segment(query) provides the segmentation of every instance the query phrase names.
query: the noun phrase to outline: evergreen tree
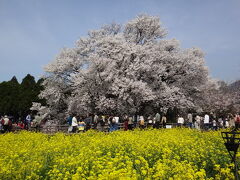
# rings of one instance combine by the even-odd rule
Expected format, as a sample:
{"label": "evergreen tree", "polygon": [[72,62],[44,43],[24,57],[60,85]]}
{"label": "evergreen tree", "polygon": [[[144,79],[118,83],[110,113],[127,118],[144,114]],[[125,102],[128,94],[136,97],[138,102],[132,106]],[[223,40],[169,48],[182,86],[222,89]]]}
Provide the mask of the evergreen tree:
{"label": "evergreen tree", "polygon": [[37,96],[38,94],[36,90],[36,85],[35,78],[29,74],[22,80],[21,87],[21,93],[20,97],[21,101],[20,100],[19,107],[21,116],[27,116],[25,115],[29,113],[29,108],[31,107],[32,103],[32,102],[37,100]]}
{"label": "evergreen tree", "polygon": [[18,116],[24,118],[30,110],[31,105],[32,107],[32,102],[39,102],[43,104],[46,104],[45,100],[37,98],[40,92],[43,88],[41,85],[43,79],[39,79],[37,83],[36,82],[34,77],[29,74],[22,80],[22,83],[20,84],[15,76],[9,81],[0,83],[0,115],[7,115],[14,116],[17,120]]}
{"label": "evergreen tree", "polygon": [[16,77],[14,76],[10,81],[6,82],[2,82],[0,85],[0,110],[1,110],[0,114],[5,115],[6,115],[18,116],[18,111],[19,95],[20,91],[19,84]]}

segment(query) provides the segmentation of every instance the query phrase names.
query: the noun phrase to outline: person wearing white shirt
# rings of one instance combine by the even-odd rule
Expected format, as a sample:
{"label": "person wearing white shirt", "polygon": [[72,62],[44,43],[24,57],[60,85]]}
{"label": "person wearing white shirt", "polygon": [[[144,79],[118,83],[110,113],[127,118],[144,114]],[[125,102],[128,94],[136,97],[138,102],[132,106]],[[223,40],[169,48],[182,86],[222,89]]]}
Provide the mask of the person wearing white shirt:
{"label": "person wearing white shirt", "polygon": [[178,120],[178,124],[181,128],[183,126],[184,122],[184,118],[181,116],[179,116],[177,122]]}
{"label": "person wearing white shirt", "polygon": [[200,130],[201,117],[198,115],[195,117],[195,121],[194,125],[196,129]]}
{"label": "person wearing white shirt", "polygon": [[10,132],[10,125],[9,124],[10,120],[7,115],[5,115],[2,122],[3,124],[2,123],[4,132]]}
{"label": "person wearing white shirt", "polygon": [[115,121],[115,123],[119,123],[119,117],[113,117],[113,118]]}
{"label": "person wearing white shirt", "polygon": [[191,128],[192,128],[193,122],[193,117],[191,113],[188,113],[187,120],[188,118],[188,127]]}
{"label": "person wearing white shirt", "polygon": [[226,128],[229,128],[229,122],[230,121],[226,120],[225,125]]}
{"label": "person wearing white shirt", "polygon": [[112,127],[113,131],[118,130],[119,117],[115,116],[116,117],[113,117],[112,123]]}
{"label": "person wearing white shirt", "polygon": [[28,130],[30,128],[32,119],[30,114],[28,114],[25,119],[25,124],[27,127]]}
{"label": "person wearing white shirt", "polygon": [[140,116],[139,119],[139,125],[140,129],[144,129],[145,127],[144,117],[142,116]]}
{"label": "person wearing white shirt", "polygon": [[77,129],[78,124],[76,116],[75,115],[72,119],[72,132],[75,133]]}
{"label": "person wearing white shirt", "polygon": [[207,114],[205,114],[204,119],[204,126],[205,130],[208,130],[209,128],[209,115]]}

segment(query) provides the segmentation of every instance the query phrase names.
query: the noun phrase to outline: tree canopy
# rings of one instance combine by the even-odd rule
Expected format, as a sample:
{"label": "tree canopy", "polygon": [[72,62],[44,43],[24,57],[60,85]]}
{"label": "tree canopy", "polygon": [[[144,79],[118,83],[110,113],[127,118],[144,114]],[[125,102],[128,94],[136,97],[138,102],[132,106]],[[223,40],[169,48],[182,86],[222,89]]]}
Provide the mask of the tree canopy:
{"label": "tree canopy", "polygon": [[144,15],[140,15],[124,25],[114,23],[104,26],[100,29],[89,32],[87,37],[81,38],[77,41],[74,48],[65,48],[58,54],[55,60],[45,67],[46,75],[43,83],[45,88],[41,93],[41,98],[46,98],[52,113],[56,115],[65,112],[81,114],[90,113],[125,114],[134,114],[138,113],[142,114],[159,111],[160,108],[166,110],[171,107],[190,108],[201,109],[202,101],[206,97],[205,90],[215,87],[215,83],[209,76],[208,69],[205,65],[204,54],[199,48],[181,49],[179,40],[173,39],[166,39],[167,31],[161,24],[159,17]]}

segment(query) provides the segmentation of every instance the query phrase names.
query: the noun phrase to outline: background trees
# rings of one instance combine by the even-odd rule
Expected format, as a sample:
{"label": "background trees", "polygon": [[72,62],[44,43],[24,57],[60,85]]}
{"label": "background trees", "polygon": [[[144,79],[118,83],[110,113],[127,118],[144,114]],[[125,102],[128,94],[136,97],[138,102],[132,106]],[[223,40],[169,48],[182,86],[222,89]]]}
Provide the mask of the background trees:
{"label": "background trees", "polygon": [[22,80],[20,84],[15,76],[9,81],[0,83],[0,114],[3,115],[10,115],[16,117],[14,118],[21,117],[25,117],[28,112],[30,111],[30,107],[32,106],[32,102],[40,102],[43,104],[45,104],[44,100],[39,99],[38,95],[43,88],[41,85],[42,79],[39,79],[36,84],[35,79],[35,78],[29,74]]}

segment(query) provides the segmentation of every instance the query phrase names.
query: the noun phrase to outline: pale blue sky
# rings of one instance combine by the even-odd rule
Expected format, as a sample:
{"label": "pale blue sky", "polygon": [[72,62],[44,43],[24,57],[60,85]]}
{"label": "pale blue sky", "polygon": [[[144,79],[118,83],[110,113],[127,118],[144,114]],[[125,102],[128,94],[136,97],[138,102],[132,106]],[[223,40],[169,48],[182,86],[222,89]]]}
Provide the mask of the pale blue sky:
{"label": "pale blue sky", "polygon": [[180,40],[182,48],[199,47],[205,52],[206,63],[209,67],[212,77],[225,80],[229,82],[240,79],[240,0],[139,0],[88,0],[84,1],[78,0],[0,0],[0,81],[10,80],[12,76],[16,75],[19,81],[28,73],[32,74],[37,78],[43,74],[43,66],[51,62],[62,47],[73,47],[75,42],[79,37],[86,36],[88,31],[94,29],[98,29],[101,25],[113,22],[124,23],[138,15],[143,13],[160,16],[163,24],[169,31],[167,38],[175,38]]}

